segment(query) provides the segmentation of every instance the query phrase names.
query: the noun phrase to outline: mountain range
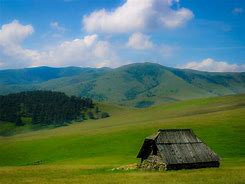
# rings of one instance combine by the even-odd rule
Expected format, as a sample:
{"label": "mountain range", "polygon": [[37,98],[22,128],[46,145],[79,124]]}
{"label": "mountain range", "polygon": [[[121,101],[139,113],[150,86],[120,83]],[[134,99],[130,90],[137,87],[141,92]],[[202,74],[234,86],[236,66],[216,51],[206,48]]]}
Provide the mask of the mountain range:
{"label": "mountain range", "polygon": [[153,63],[136,63],[113,69],[109,68],[91,68],[69,67],[61,68],[41,67],[21,69],[0,70],[0,94],[17,93],[15,92],[34,90],[48,90],[65,92],[66,94],[92,98],[96,101],[136,107],[140,108],[162,103],[198,98],[229,95],[245,93],[245,72],[238,73],[205,72],[186,69],[180,69],[167,67]]}

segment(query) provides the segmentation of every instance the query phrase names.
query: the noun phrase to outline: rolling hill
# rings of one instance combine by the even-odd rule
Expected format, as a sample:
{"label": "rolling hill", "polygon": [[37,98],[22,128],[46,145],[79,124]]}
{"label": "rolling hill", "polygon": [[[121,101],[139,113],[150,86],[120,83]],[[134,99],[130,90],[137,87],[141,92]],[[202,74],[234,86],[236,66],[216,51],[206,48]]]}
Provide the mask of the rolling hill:
{"label": "rolling hill", "polygon": [[146,107],[162,103],[198,98],[245,93],[245,73],[214,73],[172,68],[166,67],[158,64],[148,63],[140,63],[136,64],[132,64],[113,69],[107,68],[93,69],[95,68],[80,68],[76,67],[60,68],[54,68],[44,67],[14,70],[8,70],[0,71],[0,93],[3,94],[20,91],[41,89],[42,90],[48,90],[61,91],[71,95],[83,96],[92,98],[96,101],[138,107]]}
{"label": "rolling hill", "polygon": [[[43,130],[20,134],[8,137],[0,137],[0,182],[5,184],[14,183],[117,183],[162,183],[173,184],[177,183],[190,184],[198,183],[202,184],[209,183],[213,184],[222,183],[243,183],[245,179],[244,173],[245,169],[245,148],[243,143],[245,140],[244,132],[245,128],[244,124],[245,114],[245,95],[231,95],[233,96],[216,97],[201,99],[189,100],[182,102],[176,102],[142,109],[128,108],[102,104],[101,107],[113,115],[109,118],[100,120],[90,120],[85,123],[79,123],[64,127],[53,129]],[[176,171],[171,172],[135,171],[116,171],[111,169],[120,166],[139,162],[136,156],[145,137],[155,132],[160,128],[190,128],[222,158],[220,168]]]}

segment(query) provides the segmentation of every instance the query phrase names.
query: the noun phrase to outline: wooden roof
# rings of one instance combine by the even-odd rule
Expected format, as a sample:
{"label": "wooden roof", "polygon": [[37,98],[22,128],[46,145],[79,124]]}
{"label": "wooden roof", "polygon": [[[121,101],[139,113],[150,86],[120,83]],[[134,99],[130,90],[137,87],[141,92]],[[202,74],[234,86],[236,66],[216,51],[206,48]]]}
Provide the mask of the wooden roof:
{"label": "wooden roof", "polygon": [[145,159],[149,156],[149,153],[152,146],[149,146],[149,139],[151,144],[155,144],[159,152],[163,159],[164,163],[169,164],[177,164],[200,163],[216,161],[220,161],[218,155],[215,153],[204,143],[194,134],[192,130],[188,129],[163,129],[165,130],[160,129],[156,135],[157,136],[151,136],[152,139],[146,138],[144,143],[137,157]]}
{"label": "wooden roof", "polygon": [[192,131],[193,130],[187,129],[166,129],[164,130],[160,129],[159,132],[156,142],[158,144],[163,144],[186,143],[194,143],[201,142]]}

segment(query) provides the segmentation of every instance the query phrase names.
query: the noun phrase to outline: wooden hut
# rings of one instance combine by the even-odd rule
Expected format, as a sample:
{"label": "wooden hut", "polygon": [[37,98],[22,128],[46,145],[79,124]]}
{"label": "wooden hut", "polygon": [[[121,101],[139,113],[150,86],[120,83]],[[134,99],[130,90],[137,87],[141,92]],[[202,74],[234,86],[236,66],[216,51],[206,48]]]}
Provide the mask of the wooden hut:
{"label": "wooden hut", "polygon": [[219,167],[220,164],[218,155],[215,153],[204,143],[195,135],[191,129],[160,129],[157,134],[147,137],[146,137],[138,155],[137,158],[141,158],[141,168],[149,169],[166,170],[189,169],[193,168],[214,167]]}

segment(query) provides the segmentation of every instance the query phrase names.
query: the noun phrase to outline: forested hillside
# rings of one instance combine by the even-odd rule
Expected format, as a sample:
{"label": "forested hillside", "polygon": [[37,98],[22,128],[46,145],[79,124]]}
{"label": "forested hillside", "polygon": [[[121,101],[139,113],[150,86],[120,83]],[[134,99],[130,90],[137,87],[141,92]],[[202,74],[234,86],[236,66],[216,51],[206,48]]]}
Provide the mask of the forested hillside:
{"label": "forested hillside", "polygon": [[[70,97],[61,92],[41,91],[31,91],[27,92],[23,92],[14,94],[10,94],[5,96],[0,96],[0,120],[6,122],[11,122],[18,126],[24,125],[23,119],[29,118],[29,119],[33,125],[61,125],[67,122],[75,120],[81,121],[87,118],[93,119],[98,118],[99,109],[98,109],[90,98],[82,98],[74,96]],[[92,113],[96,110],[96,116]]]}

